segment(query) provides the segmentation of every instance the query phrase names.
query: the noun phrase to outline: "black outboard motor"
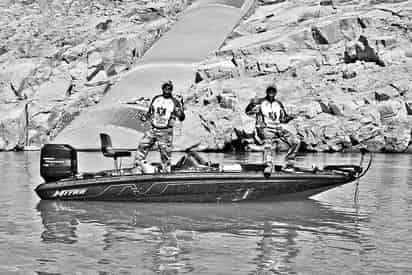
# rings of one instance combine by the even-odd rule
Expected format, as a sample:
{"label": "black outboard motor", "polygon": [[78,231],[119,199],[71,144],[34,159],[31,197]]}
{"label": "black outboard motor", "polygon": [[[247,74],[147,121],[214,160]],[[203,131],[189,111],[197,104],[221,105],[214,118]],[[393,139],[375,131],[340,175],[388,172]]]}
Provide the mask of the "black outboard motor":
{"label": "black outboard motor", "polygon": [[40,174],[46,182],[58,181],[62,179],[71,177],[77,174],[78,170],[77,165],[77,153],[75,149],[69,145],[63,144],[46,144],[41,148],[40,167]]}

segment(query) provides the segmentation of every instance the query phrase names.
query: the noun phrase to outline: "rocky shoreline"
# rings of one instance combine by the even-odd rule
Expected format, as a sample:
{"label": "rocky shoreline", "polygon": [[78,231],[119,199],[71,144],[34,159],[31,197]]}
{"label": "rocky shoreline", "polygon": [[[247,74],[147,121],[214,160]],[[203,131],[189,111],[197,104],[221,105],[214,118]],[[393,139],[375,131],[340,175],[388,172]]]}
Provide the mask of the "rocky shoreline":
{"label": "rocky shoreline", "polygon": [[[210,151],[239,150],[261,150],[253,141],[254,121],[242,112],[251,97],[262,96],[267,85],[277,82],[280,99],[284,102],[288,112],[295,117],[288,125],[303,140],[302,150],[308,152],[331,152],[354,151],[363,146],[374,152],[410,152],[412,120],[412,3],[405,1],[292,1],[266,1],[260,0],[253,13],[237,26],[220,49],[199,65],[195,83],[190,90],[184,92],[187,120],[176,128],[175,147],[183,150],[188,143],[201,142],[197,150]],[[13,1],[0,11],[0,17],[8,26],[0,35],[5,44],[0,47],[0,150],[19,150],[28,145],[38,145],[48,142],[85,108],[96,104],[111,85],[119,79],[177,18],[178,13],[191,3],[176,0],[135,2],[90,1],[90,7],[79,7],[74,0],[69,7],[45,0],[38,3],[27,1]],[[286,149],[285,145],[280,145],[281,150]]]}

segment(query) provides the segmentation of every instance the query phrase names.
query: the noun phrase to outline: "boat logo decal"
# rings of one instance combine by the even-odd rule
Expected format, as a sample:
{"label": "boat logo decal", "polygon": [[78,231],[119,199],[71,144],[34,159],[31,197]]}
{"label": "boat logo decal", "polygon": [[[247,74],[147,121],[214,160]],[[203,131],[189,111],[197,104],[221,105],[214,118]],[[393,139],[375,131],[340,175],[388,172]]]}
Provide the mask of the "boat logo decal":
{"label": "boat logo decal", "polygon": [[56,190],[52,196],[53,197],[73,196],[84,195],[86,193],[87,189],[88,188],[80,188],[82,189],[78,189],[60,190]]}

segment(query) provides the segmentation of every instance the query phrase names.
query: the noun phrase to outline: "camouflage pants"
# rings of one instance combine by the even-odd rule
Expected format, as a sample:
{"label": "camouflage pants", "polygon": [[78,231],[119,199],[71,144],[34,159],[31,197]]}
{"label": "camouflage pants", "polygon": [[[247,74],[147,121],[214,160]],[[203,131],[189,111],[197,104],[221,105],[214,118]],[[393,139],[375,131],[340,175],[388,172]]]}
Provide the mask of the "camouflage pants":
{"label": "camouflage pants", "polygon": [[259,137],[263,140],[264,146],[264,161],[272,161],[272,154],[275,149],[275,145],[279,140],[284,142],[289,145],[289,149],[285,157],[286,160],[294,159],[299,149],[300,143],[300,139],[294,134],[283,126],[272,128],[267,127],[263,128],[257,128],[256,130]]}
{"label": "camouflage pants", "polygon": [[138,147],[136,157],[135,156],[136,162],[140,162],[146,159],[148,153],[151,148],[156,144],[157,144],[160,154],[163,170],[170,172],[171,162],[171,156],[173,137],[173,128],[159,129],[153,127],[145,133]]}

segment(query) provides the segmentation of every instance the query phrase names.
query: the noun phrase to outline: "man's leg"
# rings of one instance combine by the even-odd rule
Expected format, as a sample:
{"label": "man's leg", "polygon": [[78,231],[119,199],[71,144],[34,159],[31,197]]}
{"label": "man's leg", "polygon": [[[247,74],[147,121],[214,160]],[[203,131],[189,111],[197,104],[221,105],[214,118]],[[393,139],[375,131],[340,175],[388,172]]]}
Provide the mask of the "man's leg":
{"label": "man's leg", "polygon": [[275,148],[274,144],[274,140],[276,137],[275,133],[269,128],[261,128],[260,131],[260,135],[263,140],[264,144],[263,162],[268,164],[273,165],[273,156]]}
{"label": "man's leg", "polygon": [[141,162],[145,160],[150,149],[154,144],[156,140],[156,135],[155,137],[154,129],[149,129],[144,135],[142,139],[139,144],[136,154],[135,159],[135,166],[138,166]]}
{"label": "man's leg", "polygon": [[288,130],[287,129],[283,129],[282,132],[282,138],[287,141],[287,142],[289,145],[289,149],[285,157],[285,160],[294,160],[299,149],[301,142],[299,138],[294,134]]}
{"label": "man's leg", "polygon": [[163,172],[170,173],[171,171],[171,156],[173,140],[173,129],[162,129],[157,132],[157,138],[160,155],[162,164]]}

